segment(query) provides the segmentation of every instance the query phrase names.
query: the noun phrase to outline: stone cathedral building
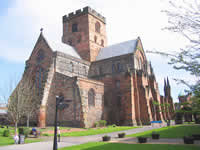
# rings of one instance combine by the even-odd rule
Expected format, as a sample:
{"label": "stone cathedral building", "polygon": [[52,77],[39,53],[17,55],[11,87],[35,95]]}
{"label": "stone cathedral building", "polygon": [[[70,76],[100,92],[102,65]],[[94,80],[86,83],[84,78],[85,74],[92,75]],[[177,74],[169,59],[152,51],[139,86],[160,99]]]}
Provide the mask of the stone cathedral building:
{"label": "stone cathedral building", "polygon": [[[37,115],[37,122],[38,126],[43,127],[54,124],[55,106],[56,95],[62,94],[66,100],[71,100],[68,107],[59,110],[59,121],[62,125],[80,127],[92,127],[98,120],[107,120],[108,124],[127,125],[135,125],[148,124],[154,120],[164,120],[169,119],[173,116],[170,110],[174,109],[170,91],[170,87],[169,80],[165,81],[164,96],[160,96],[154,72],[152,66],[147,60],[140,38],[135,39],[108,46],[106,32],[106,21],[104,17],[89,7],[85,7],[62,17],[63,29],[62,42],[49,41],[42,31],[26,64],[25,70],[21,82],[23,82],[23,78],[27,77],[34,81],[35,85],[38,89],[41,105]],[[162,107],[159,105],[155,105],[154,101],[160,104],[170,103],[170,107]],[[159,111],[160,108],[165,111]]]}

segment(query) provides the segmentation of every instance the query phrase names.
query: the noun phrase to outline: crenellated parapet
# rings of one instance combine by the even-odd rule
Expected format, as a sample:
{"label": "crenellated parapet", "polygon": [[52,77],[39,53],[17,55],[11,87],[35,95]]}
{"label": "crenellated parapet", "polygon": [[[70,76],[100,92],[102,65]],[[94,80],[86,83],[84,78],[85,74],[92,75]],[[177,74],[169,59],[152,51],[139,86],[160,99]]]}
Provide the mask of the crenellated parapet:
{"label": "crenellated parapet", "polygon": [[106,23],[106,18],[104,17],[93,9],[87,6],[88,7],[84,7],[83,10],[79,9],[74,12],[72,12],[67,15],[63,16],[63,23],[66,22],[67,22],[73,18],[77,17],[81,15],[89,14],[97,18],[103,22],[104,23]]}

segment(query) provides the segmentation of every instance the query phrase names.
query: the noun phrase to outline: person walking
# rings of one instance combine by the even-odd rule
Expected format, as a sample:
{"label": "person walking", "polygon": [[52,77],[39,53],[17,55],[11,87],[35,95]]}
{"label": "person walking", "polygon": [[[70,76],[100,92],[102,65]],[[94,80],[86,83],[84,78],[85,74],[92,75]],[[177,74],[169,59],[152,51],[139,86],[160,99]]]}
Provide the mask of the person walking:
{"label": "person walking", "polygon": [[18,144],[19,142],[19,137],[17,133],[16,133],[14,137],[15,144]]}
{"label": "person walking", "polygon": [[60,142],[60,130],[58,126],[57,129],[58,142]]}

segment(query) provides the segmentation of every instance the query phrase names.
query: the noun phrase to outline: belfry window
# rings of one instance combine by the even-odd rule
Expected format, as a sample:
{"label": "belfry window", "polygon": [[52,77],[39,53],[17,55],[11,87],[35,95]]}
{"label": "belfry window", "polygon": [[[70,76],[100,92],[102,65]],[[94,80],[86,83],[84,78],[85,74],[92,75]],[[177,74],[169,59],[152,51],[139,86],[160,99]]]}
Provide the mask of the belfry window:
{"label": "belfry window", "polygon": [[88,93],[88,106],[90,107],[95,106],[95,93],[94,89],[90,89]]}
{"label": "belfry window", "polygon": [[72,32],[78,32],[78,25],[79,24],[76,23],[72,24]]}
{"label": "belfry window", "polygon": [[100,33],[100,30],[101,26],[99,22],[96,22],[95,25],[95,31],[99,33]]}

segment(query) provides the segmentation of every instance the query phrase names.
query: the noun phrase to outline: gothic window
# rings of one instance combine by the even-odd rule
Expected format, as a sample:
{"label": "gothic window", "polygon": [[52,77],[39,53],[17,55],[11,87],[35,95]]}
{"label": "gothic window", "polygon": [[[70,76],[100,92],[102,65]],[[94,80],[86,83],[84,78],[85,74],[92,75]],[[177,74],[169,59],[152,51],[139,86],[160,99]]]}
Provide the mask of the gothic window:
{"label": "gothic window", "polygon": [[69,66],[69,70],[70,72],[74,72],[74,66],[72,62],[70,62]]}
{"label": "gothic window", "polygon": [[35,76],[35,83],[37,94],[40,95],[41,93],[42,86],[43,86],[44,72],[43,68],[39,67],[38,66]]}
{"label": "gothic window", "polygon": [[116,71],[115,64],[112,64],[112,73],[115,73]]}
{"label": "gothic window", "polygon": [[101,65],[99,68],[99,74],[102,75],[103,74],[103,70]]}
{"label": "gothic window", "polygon": [[104,40],[101,40],[101,46],[104,46]]}
{"label": "gothic window", "polygon": [[117,63],[117,71],[120,72],[121,71],[121,67],[120,63]]}
{"label": "gothic window", "polygon": [[44,51],[42,49],[38,51],[37,56],[37,63],[40,63],[44,58]]}
{"label": "gothic window", "polygon": [[94,36],[94,42],[97,43],[97,36]]}
{"label": "gothic window", "polygon": [[139,63],[138,61],[139,66],[139,70],[143,69],[142,68],[142,60],[140,59],[138,59]]}
{"label": "gothic window", "polygon": [[116,88],[120,88],[120,80],[116,80],[115,83]]}
{"label": "gothic window", "polygon": [[72,32],[78,32],[78,24],[76,23],[75,22],[72,26]]}
{"label": "gothic window", "polygon": [[88,106],[90,107],[95,106],[95,93],[94,89],[90,89],[88,93]]}
{"label": "gothic window", "polygon": [[95,31],[99,33],[100,33],[100,30],[101,26],[99,22],[96,22],[95,25]]}

